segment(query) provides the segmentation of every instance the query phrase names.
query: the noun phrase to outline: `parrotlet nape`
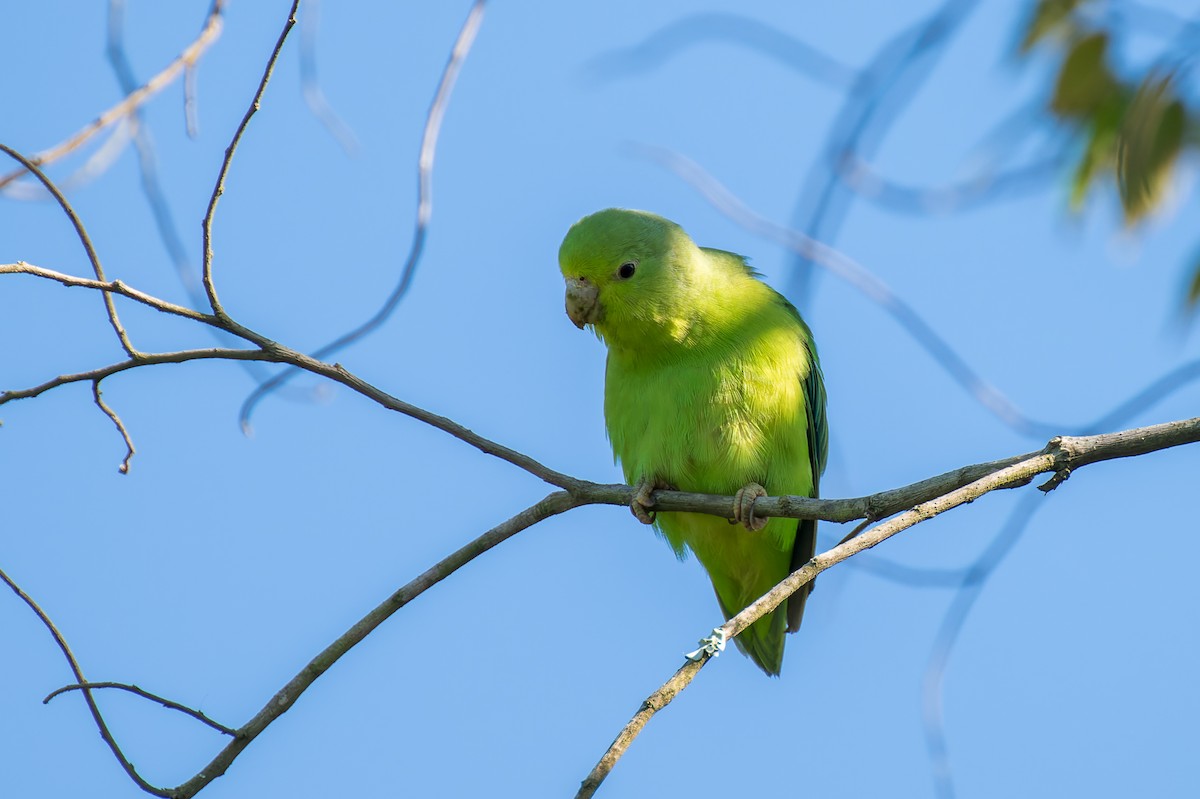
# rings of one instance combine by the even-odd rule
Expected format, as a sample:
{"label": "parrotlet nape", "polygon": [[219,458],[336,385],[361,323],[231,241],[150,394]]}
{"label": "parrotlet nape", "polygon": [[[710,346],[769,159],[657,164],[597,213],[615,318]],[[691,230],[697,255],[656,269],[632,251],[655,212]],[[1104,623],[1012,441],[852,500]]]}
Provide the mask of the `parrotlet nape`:
{"label": "parrotlet nape", "polygon": [[[697,246],[678,224],[641,210],[606,209],[581,219],[567,233],[558,255],[566,285],[566,310],[577,328],[591,327],[607,347],[604,413],[611,446],[635,495],[631,508],[638,519],[657,528],[682,560],[690,550],[707,570],[726,619],[733,616],[814,556],[816,521],[754,517],[752,504],[757,497],[790,494],[816,497],[827,458],[826,392],[811,331],[792,304],[762,281],[741,255]],[[769,675],[780,674],[785,632],[799,629],[811,583],[735,638],[741,650]],[[728,520],[700,513],[654,513],[652,491],[661,488],[735,496],[735,519]]]}

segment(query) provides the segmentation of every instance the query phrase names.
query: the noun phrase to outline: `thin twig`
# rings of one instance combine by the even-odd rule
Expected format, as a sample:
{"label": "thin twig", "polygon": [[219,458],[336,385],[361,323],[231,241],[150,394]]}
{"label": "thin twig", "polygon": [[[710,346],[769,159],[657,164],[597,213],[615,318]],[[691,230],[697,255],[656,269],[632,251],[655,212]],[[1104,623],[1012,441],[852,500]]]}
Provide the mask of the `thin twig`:
{"label": "thin twig", "polygon": [[857,84],[858,72],[856,68],[841,61],[776,27],[744,15],[725,12],[710,12],[690,15],[660,28],[635,45],[607,50],[585,63],[585,71],[594,78],[614,79],[660,66],[688,47],[707,39],[734,43],[771,57],[789,67],[833,88],[853,91]]}
{"label": "thin twig", "polygon": [[61,687],[52,692],[43,699],[43,704],[47,704],[56,697],[67,692],[78,690],[119,689],[156,702],[166,708],[183,713],[228,736],[236,736],[237,731],[212,719],[202,712],[145,690],[135,685],[117,682],[107,681],[82,684],[72,684]]}
{"label": "thin twig", "polygon": [[[39,165],[50,163],[75,150],[98,132],[128,116],[155,94],[170,84],[183,69],[194,64],[219,36],[222,26],[222,14],[225,0],[214,0],[200,34],[197,39],[163,70],[135,91],[130,93],[118,103],[66,140],[33,156],[29,162]],[[0,189],[30,171],[27,164],[23,164],[24,168],[0,177]]]}
{"label": "thin twig", "polygon": [[[418,197],[414,231],[410,249],[397,284],[379,309],[365,322],[314,351],[311,357],[324,359],[374,331],[390,317],[407,292],[422,257],[432,210],[432,181],[434,162],[442,121],[448,107],[459,72],[469,54],[483,18],[485,0],[475,0],[459,33],[443,71],[427,115],[418,157],[417,179]],[[239,414],[240,423],[244,431],[250,432],[250,418],[258,402],[296,375],[295,371],[287,370],[263,382],[250,393],[244,401]]]}
{"label": "thin twig", "polygon": [[101,410],[114,424],[122,437],[126,447],[126,454],[119,467],[120,474],[128,474],[130,462],[135,452],[135,448],[129,433],[122,420],[102,398],[101,383],[100,378],[92,381],[94,402]]}
{"label": "thin twig", "polygon": [[220,318],[226,316],[218,297],[212,275],[213,250],[212,245],[212,225],[218,202],[225,189],[226,178],[238,147],[251,119],[261,106],[261,101],[287,37],[295,23],[300,0],[293,0],[290,12],[269,58],[252,101],[227,148],[202,224],[203,236],[202,282],[213,313]]}
{"label": "thin twig", "polygon": [[1000,197],[1046,185],[1045,177],[1058,173],[1063,163],[1063,156],[1058,153],[1004,170],[987,167],[965,178],[942,185],[925,186],[909,185],[886,178],[857,156],[848,156],[838,161],[836,171],[847,185],[865,199],[894,211],[921,215],[940,214],[970,210]]}
{"label": "thin twig", "polygon": [[[157,796],[163,797],[172,796],[171,792],[148,783],[136,770],[123,753],[110,732],[97,705],[90,689],[83,687],[82,692],[87,705],[101,736],[127,774],[142,790]],[[4,582],[34,613],[50,633],[63,655],[78,684],[84,686],[88,685],[78,662],[60,631],[42,608],[0,568],[0,581]]]}
{"label": "thin twig", "polygon": [[[105,173],[119,158],[133,139],[133,125],[130,118],[125,118],[112,125],[110,131],[80,165],[68,174],[56,180],[59,189],[65,194],[84,186]],[[40,182],[24,180],[11,183],[0,189],[0,194],[7,198],[20,201],[33,201],[42,202],[53,197]]]}
{"label": "thin twig", "polygon": [[[37,178],[53,196],[70,221],[83,246],[98,281],[105,282],[106,278],[99,257],[85,228],[72,206],[59,189],[37,165],[23,155],[7,145],[0,143],[0,150],[19,162]],[[105,292],[103,298],[109,321],[123,348],[128,355],[135,357],[137,353],[123,327],[110,294]]]}
{"label": "thin twig", "polygon": [[193,140],[197,139],[199,134],[198,128],[197,95],[197,70],[194,65],[185,68],[183,86],[185,130],[188,137]]}
{"label": "thin twig", "polygon": [[963,577],[972,566],[939,568],[912,566],[884,557],[864,554],[848,562],[848,566],[858,569],[872,575],[895,583],[918,588],[949,589],[957,588],[961,585]]}
{"label": "thin twig", "polygon": [[942,701],[942,684],[951,653],[969,614],[989,578],[1021,537],[1033,515],[1040,506],[1037,502],[1039,495],[1031,493],[1021,498],[1003,527],[976,562],[959,579],[959,588],[944,616],[931,651],[922,681],[922,726],[931,763],[931,772],[936,794],[941,799],[953,799],[955,793],[944,725]]}
{"label": "thin twig", "polygon": [[309,0],[307,11],[301,23],[300,68],[302,95],[309,109],[338,143],[347,155],[354,156],[359,152],[359,143],[353,130],[333,109],[325,95],[318,78],[316,54],[316,32],[319,26],[320,8],[320,0]]}
{"label": "thin twig", "polygon": [[276,355],[262,350],[208,348],[159,353],[141,353],[137,357],[82,372],[61,375],[38,385],[25,389],[0,391],[0,405],[16,400],[35,397],[49,390],[65,385],[78,382],[93,382],[130,369],[169,363],[183,363],[195,360],[259,360],[264,361],[277,360]]}
{"label": "thin twig", "polygon": [[872,523],[878,520],[869,515],[866,517],[838,542],[838,545],[842,544],[854,538],[860,534]]}
{"label": "thin twig", "polygon": [[494,528],[442,560],[394,593],[356,623],[314,658],[267,702],[259,712],[238,730],[236,737],[207,765],[193,777],[172,791],[172,796],[178,799],[188,799],[224,773],[245,748],[277,718],[291,708],[308,687],[348,652],[395,612],[475,558],[523,530],[545,519],[575,507],[579,504],[568,492],[555,492]]}
{"label": "thin twig", "polygon": [[163,300],[133,288],[119,280],[105,281],[79,277],[20,261],[15,263],[0,264],[0,274],[26,274],[54,281],[68,287],[81,287],[120,295],[162,312],[182,317],[211,326],[220,326],[221,322],[214,316]]}

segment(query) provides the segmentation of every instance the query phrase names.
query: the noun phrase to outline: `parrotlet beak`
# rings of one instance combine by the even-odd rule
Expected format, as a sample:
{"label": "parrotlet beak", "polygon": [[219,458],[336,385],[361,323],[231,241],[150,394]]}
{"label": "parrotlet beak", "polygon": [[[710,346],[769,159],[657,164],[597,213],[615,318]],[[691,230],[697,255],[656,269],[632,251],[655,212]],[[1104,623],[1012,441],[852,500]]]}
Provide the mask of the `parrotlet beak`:
{"label": "parrotlet beak", "polygon": [[566,294],[565,301],[566,313],[577,328],[582,329],[588,324],[593,324],[600,321],[602,308],[598,301],[598,287],[584,278],[566,278]]}

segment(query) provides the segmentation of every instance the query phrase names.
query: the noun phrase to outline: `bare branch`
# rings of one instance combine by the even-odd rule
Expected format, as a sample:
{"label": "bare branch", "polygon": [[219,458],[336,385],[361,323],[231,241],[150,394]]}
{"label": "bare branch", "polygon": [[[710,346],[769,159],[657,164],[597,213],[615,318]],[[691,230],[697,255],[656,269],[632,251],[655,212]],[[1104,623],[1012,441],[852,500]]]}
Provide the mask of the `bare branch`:
{"label": "bare branch", "polygon": [[[778,606],[798,589],[814,580],[821,572],[913,526],[996,490],[1028,484],[1037,473],[1059,473],[1103,460],[1135,456],[1162,449],[1200,441],[1200,416],[1192,419],[1096,436],[1054,438],[1044,449],[970,483],[917,506],[815,557],[719,628],[728,639],[734,637]],[[652,716],[692,681],[701,668],[712,656],[706,654],[693,666],[685,665],[643,704],[583,782],[576,799],[592,796],[632,741]],[[756,503],[754,514],[761,515]]]}
{"label": "bare branch", "polygon": [[545,519],[575,507],[579,504],[568,492],[555,492],[492,529],[436,564],[387,598],[320,653],[272,697],[258,713],[238,730],[235,738],[203,769],[188,781],[171,791],[173,798],[184,799],[193,796],[213,780],[223,775],[240,753],[277,718],[291,708],[307,688],[350,650],[395,612],[475,558],[523,530]]}
{"label": "bare branch", "polygon": [[228,736],[235,736],[237,731],[212,719],[201,711],[197,710],[144,690],[135,685],[117,682],[106,681],[81,684],[72,684],[61,687],[52,692],[43,699],[43,704],[47,704],[56,697],[67,692],[78,690],[119,689],[156,702],[166,708],[181,712]]}
{"label": "bare branch", "polygon": [[222,14],[225,0],[214,0],[198,38],[162,71],[65,141],[37,154],[27,162],[23,162],[24,167],[0,178],[0,189],[30,171],[29,164],[42,165],[54,161],[75,150],[98,132],[131,114],[151,97],[171,83],[183,69],[193,66],[218,37],[222,27]]}
{"label": "bare branch", "polygon": [[46,612],[0,568],[0,581],[4,582],[34,613],[50,633],[63,654],[82,691],[86,703],[101,736],[129,777],[143,790],[157,796],[166,797],[172,794],[168,791],[153,785],[144,780],[125,756],[111,734],[101,714],[79,664],[66,641]]}
{"label": "bare branch", "polygon": [[[432,209],[432,174],[441,125],[462,65],[469,54],[483,18],[485,0],[475,0],[459,33],[442,74],[426,118],[418,159],[418,200],[414,231],[410,249],[397,284],[383,304],[368,320],[313,352],[312,358],[324,359],[374,331],[390,317],[408,290],[422,256]],[[259,401],[295,376],[295,371],[285,371],[263,382],[248,395],[241,408],[239,418],[244,431],[249,431],[251,416]]]}
{"label": "bare branch", "polygon": [[287,37],[296,21],[296,15],[300,0],[293,0],[289,14],[266,65],[257,90],[227,149],[202,224],[203,238],[202,282],[213,313],[219,317],[224,317],[225,313],[220,303],[212,276],[213,249],[212,244],[212,224],[218,202],[225,189],[226,178],[241,139],[250,121],[261,105],[261,101]]}

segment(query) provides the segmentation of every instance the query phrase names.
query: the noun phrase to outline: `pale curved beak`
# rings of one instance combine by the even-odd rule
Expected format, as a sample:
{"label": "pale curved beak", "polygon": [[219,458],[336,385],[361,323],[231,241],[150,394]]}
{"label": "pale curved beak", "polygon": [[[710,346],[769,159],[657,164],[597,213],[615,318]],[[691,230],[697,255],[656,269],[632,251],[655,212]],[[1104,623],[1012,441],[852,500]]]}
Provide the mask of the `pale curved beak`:
{"label": "pale curved beak", "polygon": [[598,301],[598,287],[584,278],[566,278],[566,290],[565,301],[566,313],[577,328],[582,329],[588,324],[593,324],[601,320],[602,308]]}

